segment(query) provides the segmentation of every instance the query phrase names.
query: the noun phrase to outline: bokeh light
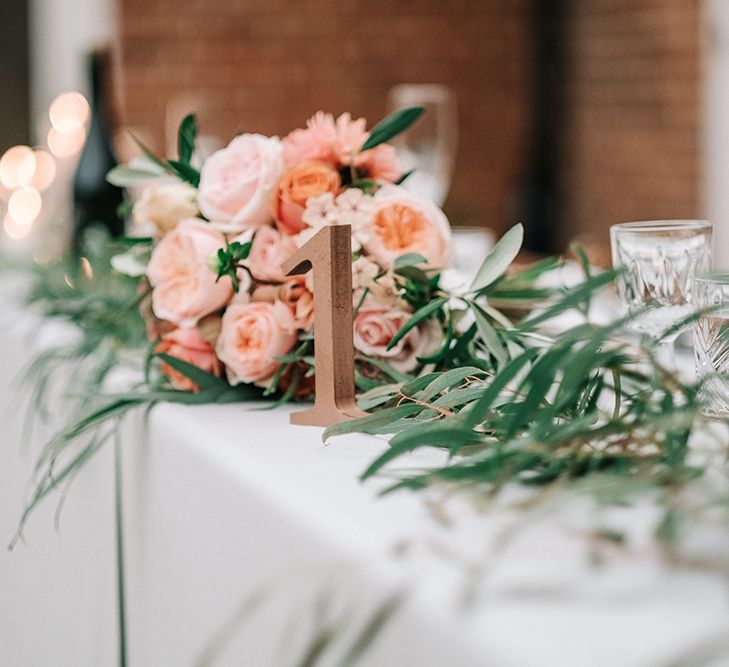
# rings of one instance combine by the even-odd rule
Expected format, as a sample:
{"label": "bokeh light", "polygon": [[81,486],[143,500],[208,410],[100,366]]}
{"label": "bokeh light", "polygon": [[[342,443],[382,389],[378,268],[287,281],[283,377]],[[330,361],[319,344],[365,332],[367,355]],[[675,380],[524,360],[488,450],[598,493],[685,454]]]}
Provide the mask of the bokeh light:
{"label": "bokeh light", "polygon": [[84,144],[86,133],[83,126],[79,126],[74,130],[70,132],[61,132],[54,127],[49,130],[47,141],[49,147],[52,154],[57,157],[62,159],[72,157],[80,151]]}
{"label": "bokeh light", "polygon": [[24,185],[28,185],[32,179],[36,169],[36,156],[32,149],[27,146],[19,145],[11,148],[6,151],[0,159],[0,181],[7,189],[14,189]]}
{"label": "bokeh light", "polygon": [[20,223],[14,219],[9,212],[4,218],[3,227],[7,236],[14,240],[18,240],[27,236],[30,232],[32,228],[32,225],[24,224]]}
{"label": "bokeh light", "polygon": [[84,128],[89,117],[90,111],[89,105],[85,97],[81,94],[77,92],[67,92],[59,95],[52,102],[49,109],[49,117],[52,125],[56,130],[62,134],[72,134]]}
{"label": "bokeh light", "polygon": [[56,173],[56,164],[53,156],[46,151],[41,149],[34,150],[35,158],[35,171],[29,185],[41,192],[47,189],[53,183]]}
{"label": "bokeh light", "polygon": [[23,187],[13,192],[8,201],[8,211],[10,216],[13,220],[21,225],[30,226],[37,217],[41,210],[42,204],[42,199],[40,193],[35,188],[29,187]]}

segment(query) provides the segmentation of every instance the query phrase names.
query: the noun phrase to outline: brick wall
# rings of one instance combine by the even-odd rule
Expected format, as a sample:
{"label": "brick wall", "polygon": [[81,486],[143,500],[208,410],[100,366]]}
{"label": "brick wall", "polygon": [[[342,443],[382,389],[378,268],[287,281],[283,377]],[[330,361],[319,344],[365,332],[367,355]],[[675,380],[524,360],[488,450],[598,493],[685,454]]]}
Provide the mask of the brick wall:
{"label": "brick wall", "polygon": [[575,0],[570,8],[567,85],[568,107],[565,161],[562,177],[565,222],[560,234],[563,241],[579,233],[605,240],[608,226],[614,222],[658,218],[696,217],[699,213],[698,153],[699,91],[699,0]]}
{"label": "brick wall", "polygon": [[280,134],[300,125],[319,108],[338,113],[347,110],[372,122],[384,116],[388,89],[396,83],[438,82],[453,87],[458,101],[460,138],[454,182],[446,208],[454,222],[484,224],[503,229],[508,222],[511,194],[520,175],[529,118],[529,75],[528,0],[403,0],[367,0],[120,0],[124,122],[162,149],[168,105],[195,107],[208,100],[200,115],[219,118],[218,133],[226,135],[238,129]]}
{"label": "brick wall", "polygon": [[[398,82],[441,82],[453,88],[458,99],[460,139],[454,181],[446,209],[454,223],[477,223],[504,230],[519,209],[514,200],[529,164],[531,112],[533,26],[529,15],[533,0],[367,0],[120,0],[124,122],[161,150],[163,146],[167,111],[199,109],[203,123],[218,122],[213,132],[225,137],[239,129],[282,134],[321,108],[335,112],[348,110],[374,121],[384,115],[387,91]],[[698,214],[698,0],[567,0],[564,147],[560,153],[561,223],[558,246],[581,234],[605,241],[607,227],[618,220],[694,216]]]}

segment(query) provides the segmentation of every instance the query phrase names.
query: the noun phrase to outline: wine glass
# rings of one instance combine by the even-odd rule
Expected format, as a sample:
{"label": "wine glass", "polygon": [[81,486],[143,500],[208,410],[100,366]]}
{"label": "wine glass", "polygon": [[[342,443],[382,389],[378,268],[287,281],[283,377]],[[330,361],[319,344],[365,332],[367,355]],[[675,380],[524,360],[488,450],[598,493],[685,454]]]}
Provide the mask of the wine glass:
{"label": "wine glass", "polygon": [[414,106],[423,106],[427,112],[410,128],[391,141],[396,148],[402,165],[405,170],[416,170],[403,182],[403,187],[434,201],[439,205],[443,204],[449,191],[454,163],[457,138],[457,121],[454,93],[447,87],[440,84],[400,84],[391,89],[388,96],[388,107],[391,112]]}
{"label": "wine glass", "polygon": [[701,393],[706,405],[702,411],[708,417],[729,417],[729,273],[713,273],[694,277],[692,301],[698,311],[707,311],[700,315],[694,325],[694,351],[697,380],[703,381]]}
{"label": "wine glass", "polygon": [[645,312],[638,314],[629,326],[634,330],[660,340],[659,351],[663,365],[673,367],[673,344],[680,331],[667,335],[665,331],[693,312],[692,298],[693,276],[710,270],[712,250],[712,226],[710,222],[699,220],[660,220],[655,221],[632,222],[613,225],[610,230],[613,265],[625,269],[617,281],[619,295],[630,313],[643,310],[646,305],[652,307]]}

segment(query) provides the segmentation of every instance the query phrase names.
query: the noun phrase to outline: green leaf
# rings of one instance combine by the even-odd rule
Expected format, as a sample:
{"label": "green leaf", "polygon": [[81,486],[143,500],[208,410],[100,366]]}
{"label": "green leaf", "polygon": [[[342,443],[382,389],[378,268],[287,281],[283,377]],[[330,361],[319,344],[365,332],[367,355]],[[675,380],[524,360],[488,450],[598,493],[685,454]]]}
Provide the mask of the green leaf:
{"label": "green leaf", "polygon": [[130,135],[145,157],[155,165],[161,168],[163,172],[170,173],[174,173],[170,166],[163,160],[159,158],[133,133],[129,132]]}
{"label": "green leaf", "polygon": [[517,224],[508,231],[504,235],[495,245],[480,267],[468,291],[479,291],[489,286],[504,274],[518,254],[522,246],[524,230],[522,224]]}
{"label": "green leaf", "polygon": [[133,168],[123,165],[119,165],[114,167],[107,173],[106,178],[107,182],[118,187],[126,187],[138,185],[153,179],[159,178],[160,174],[156,172]]}
{"label": "green leaf", "polygon": [[406,253],[396,258],[393,263],[393,268],[398,268],[408,266],[416,266],[420,264],[428,264],[428,260],[423,255],[416,253]]}
{"label": "green leaf", "polygon": [[481,421],[499,395],[527,364],[531,362],[537,355],[537,350],[530,348],[523,353],[511,361],[494,379],[467,415],[465,423],[467,427],[473,427]]}
{"label": "green leaf", "polygon": [[416,170],[414,169],[410,169],[402,174],[395,182],[395,185],[400,185],[412,175]]}
{"label": "green leaf", "polygon": [[200,172],[196,169],[188,164],[173,160],[169,160],[168,163],[176,175],[180,177],[184,181],[189,183],[193,186],[197,188],[200,180]]}
{"label": "green leaf", "polygon": [[362,178],[355,181],[351,183],[349,187],[356,188],[361,190],[367,194],[374,194],[381,186],[380,182],[374,179],[368,178]]}
{"label": "green leaf", "polygon": [[415,415],[423,411],[423,406],[415,403],[406,403],[402,405],[390,408],[385,408],[367,416],[338,423],[326,428],[321,438],[325,442],[331,437],[349,433],[360,432],[369,432],[374,429],[388,426],[397,420]]}
{"label": "green leaf", "polygon": [[154,237],[134,237],[127,236],[114,239],[114,243],[124,246],[147,245],[151,246],[154,241]]}
{"label": "green leaf", "polygon": [[116,213],[117,217],[123,220],[127,218],[132,214],[134,203],[130,200],[124,199],[116,208]]}
{"label": "green leaf", "polygon": [[487,349],[494,356],[500,369],[508,362],[508,354],[503,344],[496,331],[489,321],[486,312],[475,303],[471,305],[476,321],[479,333]]}
{"label": "green leaf", "polygon": [[194,151],[197,128],[196,118],[194,114],[189,114],[185,116],[180,125],[178,135],[178,152],[179,162],[185,165],[189,165]]}
{"label": "green leaf", "polygon": [[423,446],[429,446],[440,447],[466,444],[479,438],[471,429],[447,424],[435,424],[430,422],[426,424],[418,425],[410,430],[397,435],[391,441],[391,447],[368,467],[361,477],[364,481],[372,476],[388,463],[401,455]]}
{"label": "green leaf", "polygon": [[396,111],[388,116],[377,124],[372,130],[369,137],[363,144],[359,150],[361,152],[371,149],[383,143],[388,141],[402,132],[412,125],[426,110],[422,107],[412,107]]}
{"label": "green leaf", "polygon": [[433,397],[437,396],[445,390],[461,382],[465,379],[471,376],[478,376],[483,377],[483,370],[472,366],[467,366],[449,370],[441,374],[431,383],[426,387],[418,397],[422,401],[430,401]]}
{"label": "green leaf", "polygon": [[197,384],[201,389],[216,390],[223,391],[229,388],[228,383],[212,374],[205,371],[194,365],[182,360],[164,353],[161,353],[156,355],[164,362]]}
{"label": "green leaf", "polygon": [[392,349],[405,335],[422,321],[426,320],[442,308],[449,299],[446,297],[440,297],[427,304],[414,313],[413,315],[397,333],[391,340],[387,347],[388,350]]}
{"label": "green leaf", "polygon": [[565,296],[552,305],[542,311],[531,314],[516,326],[520,329],[532,329],[537,325],[547,321],[566,311],[577,307],[592,295],[600,288],[612,282],[621,271],[613,270],[594,275],[575,287],[565,292]]}
{"label": "green leaf", "polygon": [[409,382],[413,377],[399,371],[383,360],[372,357],[365,357],[368,363],[372,364],[387,375],[392,379],[398,382]]}

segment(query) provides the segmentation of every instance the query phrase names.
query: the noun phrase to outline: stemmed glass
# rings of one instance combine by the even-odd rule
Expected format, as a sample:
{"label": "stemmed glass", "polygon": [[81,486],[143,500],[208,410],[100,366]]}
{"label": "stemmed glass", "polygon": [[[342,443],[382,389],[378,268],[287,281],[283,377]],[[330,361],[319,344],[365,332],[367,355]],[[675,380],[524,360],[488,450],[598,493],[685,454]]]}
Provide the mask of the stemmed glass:
{"label": "stemmed glass", "polygon": [[388,106],[390,111],[416,106],[423,106],[427,112],[408,131],[396,137],[393,141],[404,170],[416,170],[403,182],[403,187],[422,195],[442,205],[449,191],[455,156],[457,137],[457,122],[454,93],[447,87],[440,84],[401,84],[392,88],[389,93]]}
{"label": "stemmed glass", "polygon": [[665,336],[665,331],[693,312],[692,293],[694,276],[710,270],[712,251],[712,226],[710,222],[699,220],[666,220],[623,223],[612,226],[610,230],[613,264],[615,268],[622,267],[625,271],[618,280],[618,293],[630,313],[652,306],[648,311],[637,315],[629,326],[634,330],[662,340],[659,349],[662,364],[673,367],[673,344],[680,331]]}

